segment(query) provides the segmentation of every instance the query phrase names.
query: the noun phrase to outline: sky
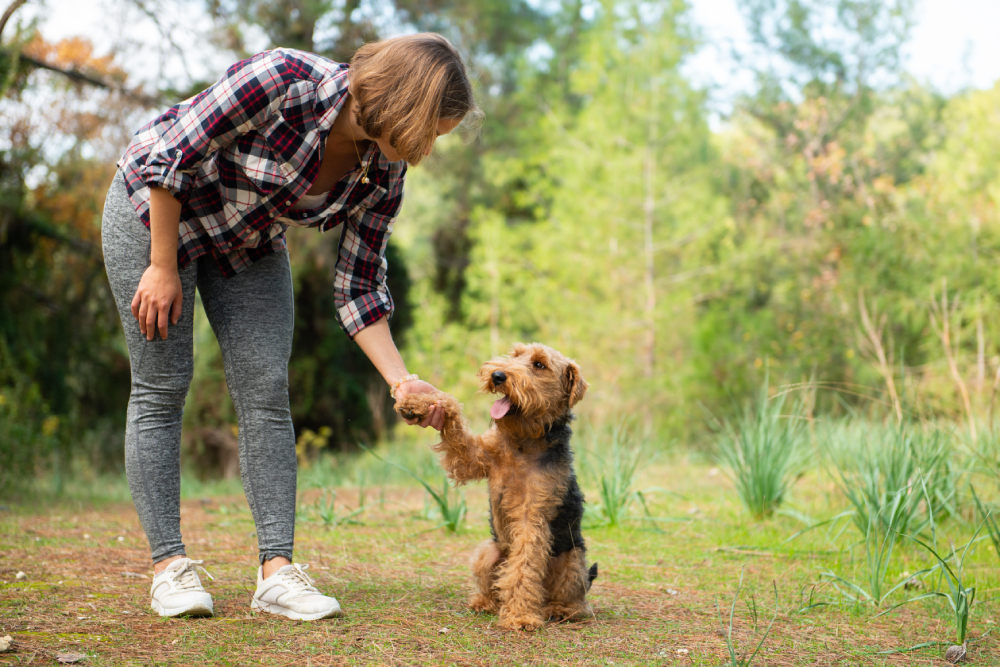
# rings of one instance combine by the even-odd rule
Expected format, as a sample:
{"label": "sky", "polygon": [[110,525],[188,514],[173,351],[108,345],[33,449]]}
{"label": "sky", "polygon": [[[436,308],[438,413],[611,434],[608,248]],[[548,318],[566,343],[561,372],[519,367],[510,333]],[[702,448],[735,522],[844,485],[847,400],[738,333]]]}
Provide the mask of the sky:
{"label": "sky", "polygon": [[[1000,39],[996,29],[1000,24],[1000,0],[918,0],[917,17],[911,40],[906,49],[906,67],[918,80],[931,84],[943,92],[951,93],[966,87],[989,88],[1000,78]],[[689,0],[692,8],[692,18],[702,29],[706,45],[687,63],[686,72],[695,83],[714,88],[713,99],[722,112],[735,94],[745,91],[751,85],[745,75],[740,75],[728,55],[732,43],[738,47],[748,42],[748,36],[735,0]],[[42,17],[41,30],[48,40],[54,40],[73,35],[82,35],[91,39],[100,50],[108,47],[118,35],[110,33],[110,26],[130,26],[130,35],[139,42],[146,36],[153,42],[156,34],[150,21],[133,11],[130,16],[122,16],[124,3],[119,0],[43,0],[43,6],[30,1],[21,11]],[[211,78],[229,63],[210,59],[188,59],[188,72],[200,78]],[[156,69],[158,47],[155,43],[139,52],[126,66],[132,70]],[[192,8],[192,16],[200,4],[197,0],[186,0]],[[111,14],[119,20],[109,21]]]}

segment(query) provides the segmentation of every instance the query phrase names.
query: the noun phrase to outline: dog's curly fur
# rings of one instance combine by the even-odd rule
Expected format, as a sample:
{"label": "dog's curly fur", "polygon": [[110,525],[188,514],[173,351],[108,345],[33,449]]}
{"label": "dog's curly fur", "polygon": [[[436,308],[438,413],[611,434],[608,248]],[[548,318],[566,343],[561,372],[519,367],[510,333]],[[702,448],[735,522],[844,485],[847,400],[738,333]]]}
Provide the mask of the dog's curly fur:
{"label": "dog's curly fur", "polygon": [[584,499],[576,480],[570,446],[572,406],[584,397],[588,386],[575,362],[549,347],[536,343],[529,345],[515,344],[508,356],[491,359],[478,372],[484,391],[508,397],[511,408],[482,436],[471,433],[463,416],[461,403],[447,393],[409,395],[397,402],[396,410],[408,419],[425,417],[435,403],[445,414],[441,442],[435,447],[449,476],[459,483],[488,478],[490,499],[492,539],[480,545],[471,559],[476,591],[469,604],[476,611],[498,613],[501,628],[535,630],[548,619],[582,619],[594,615],[585,595],[597,574],[596,563],[587,571],[581,526]]}

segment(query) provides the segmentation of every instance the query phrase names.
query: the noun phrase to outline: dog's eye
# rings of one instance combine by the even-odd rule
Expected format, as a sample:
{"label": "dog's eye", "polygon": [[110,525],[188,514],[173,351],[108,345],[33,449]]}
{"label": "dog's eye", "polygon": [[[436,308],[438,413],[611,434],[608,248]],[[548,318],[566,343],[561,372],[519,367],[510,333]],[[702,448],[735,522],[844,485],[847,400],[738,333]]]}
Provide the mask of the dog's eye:
{"label": "dog's eye", "polygon": [[543,370],[547,367],[539,361],[535,361],[533,365],[534,365],[534,367],[538,369]]}

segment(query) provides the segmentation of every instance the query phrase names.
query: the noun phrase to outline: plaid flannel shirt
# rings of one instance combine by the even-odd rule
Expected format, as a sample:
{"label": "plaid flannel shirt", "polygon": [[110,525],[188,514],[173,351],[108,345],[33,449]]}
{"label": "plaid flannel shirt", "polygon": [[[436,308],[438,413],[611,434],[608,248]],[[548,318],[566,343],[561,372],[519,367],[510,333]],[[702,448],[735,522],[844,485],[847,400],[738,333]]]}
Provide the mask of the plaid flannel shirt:
{"label": "plaid flannel shirt", "polygon": [[350,337],[394,310],[386,282],[385,249],[402,201],[406,162],[389,162],[373,142],[361,161],[370,164],[368,185],[360,183],[360,167],[344,176],[328,194],[325,204],[311,211],[290,209],[316,179],[329,131],[347,96],[349,67],[306,52],[277,48],[232,65],[222,79],[195,97],[179,103],[138,131],[118,164],[123,173],[130,198],[144,224],[149,227],[149,186],[164,187],[182,203],[177,261],[182,268],[200,256],[211,252],[226,276],[234,276],[259,259],[286,247],[284,233],[287,226],[317,227],[323,232],[342,224],[334,284],[337,321]]}

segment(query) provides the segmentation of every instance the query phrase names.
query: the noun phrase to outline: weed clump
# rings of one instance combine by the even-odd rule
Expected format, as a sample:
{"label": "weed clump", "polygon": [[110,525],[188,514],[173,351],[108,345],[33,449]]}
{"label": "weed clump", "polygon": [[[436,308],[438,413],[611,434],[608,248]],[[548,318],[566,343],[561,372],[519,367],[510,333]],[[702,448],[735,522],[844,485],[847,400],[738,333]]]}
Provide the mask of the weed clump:
{"label": "weed clump", "polygon": [[788,392],[779,392],[773,397],[769,396],[768,383],[767,379],[757,392],[755,399],[743,408],[734,419],[709,419],[719,436],[717,459],[724,472],[733,482],[742,503],[755,519],[760,520],[771,516],[784,501],[790,487],[805,468],[806,459],[805,436],[808,417],[808,400],[801,398],[795,401],[788,413],[784,414]]}

